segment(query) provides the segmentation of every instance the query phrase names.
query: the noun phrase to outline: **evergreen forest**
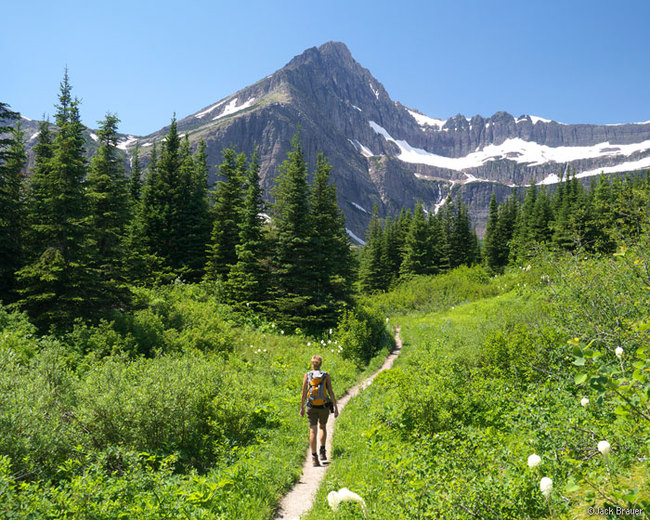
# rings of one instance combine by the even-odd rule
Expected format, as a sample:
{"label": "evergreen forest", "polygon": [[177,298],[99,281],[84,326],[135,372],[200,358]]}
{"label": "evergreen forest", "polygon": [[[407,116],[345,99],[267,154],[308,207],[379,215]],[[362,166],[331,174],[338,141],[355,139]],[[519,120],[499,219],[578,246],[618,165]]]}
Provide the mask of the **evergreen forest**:
{"label": "evergreen forest", "polygon": [[[221,164],[209,165],[204,141],[193,147],[172,118],[166,137],[145,152],[136,146],[128,169],[118,145],[120,120],[110,112],[98,123],[97,142],[89,143],[67,71],[60,86],[53,122],[41,121],[30,169],[19,114],[0,102],[0,518],[271,519],[281,498],[298,480],[307,444],[307,423],[298,415],[302,379],[313,354],[321,354],[338,396],[377,369],[394,346],[397,326],[405,343],[395,365],[351,401],[337,421],[331,464],[308,518],[329,519],[498,519],[587,518],[597,513],[609,518],[649,518],[650,507],[650,173],[593,179],[588,186],[566,167],[559,184],[516,190],[501,204],[492,196],[485,238],[479,240],[462,199],[450,196],[434,215],[421,205],[382,219],[375,208],[363,248],[350,245],[327,158],[321,154],[310,170],[297,131],[267,204],[263,198],[258,155],[223,149]],[[344,486],[363,496],[367,510],[350,501],[333,510],[326,495]],[[208,186],[210,168],[217,167],[219,181]]]}

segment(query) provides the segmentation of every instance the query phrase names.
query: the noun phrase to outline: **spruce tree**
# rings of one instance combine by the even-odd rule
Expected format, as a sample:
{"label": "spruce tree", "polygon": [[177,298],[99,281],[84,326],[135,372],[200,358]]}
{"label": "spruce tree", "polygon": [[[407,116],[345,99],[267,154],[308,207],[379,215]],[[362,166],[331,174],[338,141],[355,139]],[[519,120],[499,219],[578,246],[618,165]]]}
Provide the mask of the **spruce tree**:
{"label": "spruce tree", "polygon": [[136,143],[132,158],[131,167],[131,173],[129,183],[129,190],[132,206],[133,209],[137,205],[141,197],[142,185],[142,168],[140,160],[140,150],[139,143]]}
{"label": "spruce tree", "polygon": [[188,137],[183,144],[181,153],[183,160],[181,171],[183,182],[189,185],[187,200],[183,207],[184,214],[182,220],[185,224],[185,232],[180,239],[180,247],[184,254],[182,261],[185,271],[185,276],[188,281],[199,281],[203,276],[207,256],[206,252],[210,238],[210,233],[212,226],[210,215],[210,210],[207,196],[208,190],[208,168],[204,140],[200,141],[195,158],[190,154]]}
{"label": "spruce tree", "polygon": [[313,230],[312,235],[314,284],[313,303],[315,312],[313,326],[322,329],[335,325],[339,315],[345,307],[351,303],[352,293],[351,283],[353,263],[349,240],[346,233],[343,212],[338,208],[335,185],[330,182],[331,166],[323,154],[318,154],[311,197],[311,206]]}
{"label": "spruce tree", "polygon": [[72,98],[67,69],[62,83],[55,117],[57,132],[51,147],[52,157],[46,160],[44,154],[36,160],[38,173],[34,181],[36,203],[30,210],[29,222],[32,227],[32,250],[34,255],[32,261],[18,272],[21,298],[19,303],[30,315],[38,326],[69,327],[75,318],[91,316],[95,311],[92,302],[88,302],[88,295],[93,294],[96,281],[87,271],[88,246],[87,208],[83,183],[87,170],[84,155],[84,129],[79,116],[79,101]]}
{"label": "spruce tree", "polygon": [[176,121],[174,116],[159,155],[153,156],[143,188],[138,217],[139,221],[138,227],[148,253],[162,259],[166,267],[180,276],[184,276],[187,269],[185,252],[183,247],[186,231],[187,206],[189,198],[191,180],[186,166],[189,150],[182,142],[178,134]]}
{"label": "spruce tree", "polygon": [[247,166],[246,156],[242,153],[238,154],[232,149],[225,149],[223,153],[223,162],[219,167],[220,174],[225,180],[216,182],[216,187],[213,192],[214,204],[212,211],[213,224],[206,268],[206,276],[213,280],[225,280],[232,266],[237,263],[237,255],[236,248],[240,241],[240,227],[243,211],[243,179]]}
{"label": "spruce tree", "polygon": [[400,273],[400,269],[403,259],[404,237],[399,236],[400,229],[399,222],[387,217],[384,221],[384,227],[382,235],[381,252],[381,261],[383,282],[384,288],[389,289],[399,279]]}
{"label": "spruce tree", "polygon": [[503,256],[503,250],[505,246],[502,237],[498,234],[499,228],[498,222],[499,218],[499,206],[496,199],[496,195],[492,193],[490,201],[488,218],[484,242],[485,246],[485,262],[490,270],[497,273],[502,272],[503,266],[500,261]]}
{"label": "spruce tree", "polygon": [[244,184],[246,190],[239,236],[239,243],[236,247],[237,263],[231,267],[226,284],[228,299],[239,311],[254,312],[261,312],[266,310],[268,299],[269,284],[268,259],[269,249],[263,233],[264,219],[262,215],[265,205],[262,196],[259,173],[259,157],[256,151],[249,163]]}
{"label": "spruce tree", "polygon": [[104,309],[127,301],[127,292],[124,286],[124,260],[127,225],[130,219],[130,198],[128,182],[117,146],[117,127],[119,120],[114,114],[107,114],[105,120],[101,121],[97,133],[100,146],[92,159],[90,171],[86,180],[88,202],[90,214],[90,232],[93,242],[93,257],[89,266],[96,271],[93,275],[97,277],[98,281],[96,298],[98,307]]}
{"label": "spruce tree", "polygon": [[127,279],[132,283],[150,285],[172,281],[174,274],[165,259],[157,253],[158,250],[153,243],[157,235],[157,231],[163,223],[160,217],[162,203],[159,194],[158,167],[158,145],[154,141],[149,164],[145,172],[139,201],[133,205],[133,217],[128,227],[126,245]]}
{"label": "spruce tree", "polygon": [[366,235],[366,242],[361,255],[359,278],[360,287],[363,293],[372,293],[386,290],[385,279],[385,270],[383,262],[383,236],[381,222],[378,216],[378,207],[375,205]]}
{"label": "spruce tree", "polygon": [[6,303],[14,300],[15,280],[15,272],[20,268],[22,260],[22,229],[24,218],[23,182],[25,172],[26,158],[24,139],[19,120],[13,128],[8,124],[18,119],[20,115],[9,110],[6,104],[0,102],[0,302]]}
{"label": "spruce tree", "polygon": [[274,222],[277,236],[273,258],[274,302],[277,321],[290,329],[312,330],[311,321],[314,314],[314,294],[315,278],[313,269],[315,265],[312,235],[313,225],[310,207],[310,192],[306,165],[299,136],[297,133],[291,141],[292,148],[288,153],[288,157],[279,167],[280,172],[273,193],[275,200],[273,207]]}
{"label": "spruce tree", "polygon": [[436,264],[435,249],[438,245],[434,243],[432,226],[429,223],[427,217],[421,204],[419,202],[416,206],[405,241],[405,253],[403,261],[401,265],[400,273],[402,277],[408,277],[413,275],[428,274],[433,274],[437,273],[440,266]]}

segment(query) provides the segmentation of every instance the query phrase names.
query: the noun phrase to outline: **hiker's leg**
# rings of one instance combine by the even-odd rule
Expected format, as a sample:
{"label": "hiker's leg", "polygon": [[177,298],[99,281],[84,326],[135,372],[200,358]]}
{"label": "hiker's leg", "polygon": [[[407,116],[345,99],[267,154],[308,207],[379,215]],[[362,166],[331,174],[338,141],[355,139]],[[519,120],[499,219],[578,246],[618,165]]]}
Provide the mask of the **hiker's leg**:
{"label": "hiker's leg", "polygon": [[320,427],[320,446],[325,448],[327,436],[326,424],[321,424]]}
{"label": "hiker's leg", "polygon": [[318,424],[316,423],[317,424],[310,425],[310,436],[309,440],[312,454],[317,452],[317,432]]}

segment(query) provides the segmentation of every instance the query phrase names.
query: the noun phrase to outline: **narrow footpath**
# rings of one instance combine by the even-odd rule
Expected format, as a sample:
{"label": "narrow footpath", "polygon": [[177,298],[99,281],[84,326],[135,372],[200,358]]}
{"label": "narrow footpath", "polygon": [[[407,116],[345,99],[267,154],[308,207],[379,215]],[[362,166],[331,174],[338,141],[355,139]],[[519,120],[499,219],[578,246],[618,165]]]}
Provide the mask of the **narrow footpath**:
{"label": "narrow footpath", "polygon": [[[308,446],[300,480],[295,485],[292,490],[281,499],[274,520],[299,520],[300,516],[311,509],[318,489],[323,480],[329,465],[329,460],[320,467],[313,467],[311,453]],[[402,344],[400,336],[400,327],[396,327],[395,338],[396,347],[387,357],[379,370],[349,390],[345,395],[338,399],[338,406],[340,415],[348,401],[370,385],[379,373],[392,367],[394,361],[401,352]],[[331,448],[336,422],[332,414],[327,425],[327,437],[326,446],[328,457],[331,453]],[[305,426],[305,435],[307,436],[309,430]]]}

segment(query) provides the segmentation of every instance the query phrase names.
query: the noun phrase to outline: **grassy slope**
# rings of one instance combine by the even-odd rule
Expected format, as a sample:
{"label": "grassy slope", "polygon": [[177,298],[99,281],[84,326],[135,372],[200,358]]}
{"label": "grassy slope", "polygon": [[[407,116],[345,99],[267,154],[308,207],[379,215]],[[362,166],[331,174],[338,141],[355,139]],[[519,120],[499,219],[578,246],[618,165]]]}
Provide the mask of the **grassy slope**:
{"label": "grassy slope", "polygon": [[[344,503],[337,515],[328,508],[327,493],[345,486],[365,497],[371,519],[418,518],[579,518],[592,502],[603,504],[601,497],[589,498],[591,487],[580,478],[595,475],[597,488],[609,492],[617,487],[637,487],[637,502],[650,497],[650,489],[641,431],[615,424],[611,406],[604,403],[584,409],[579,403],[583,390],[574,385],[566,334],[551,323],[553,308],[539,272],[522,270],[488,281],[464,272],[465,283],[455,284],[454,273],[446,280],[418,280],[394,293],[383,297],[384,305],[411,312],[390,318],[403,326],[404,351],[391,372],[380,375],[374,385],[349,404],[338,423],[333,450],[333,464],[307,520],[363,518],[357,504]],[[596,442],[607,437],[618,453],[606,464],[595,449]],[[541,476],[552,477],[555,489],[548,502],[538,490]],[[542,463],[535,469],[527,468],[527,457],[534,452],[542,457]]]}
{"label": "grassy slope", "polygon": [[[307,444],[307,423],[298,416],[299,394],[303,375],[314,352],[324,355],[324,367],[332,374],[336,392],[340,394],[380,363],[384,351],[362,372],[351,362],[341,358],[335,344],[311,345],[308,338],[285,334],[270,324],[238,325],[232,312],[198,286],[180,286],[159,290],[140,290],[140,310],[133,315],[96,329],[81,328],[66,338],[36,339],[27,321],[8,314],[0,316],[1,343],[0,348],[0,454],[12,455],[12,459],[0,458],[0,516],[94,518],[217,518],[258,520],[271,517],[278,498],[297,480]],[[124,353],[130,349],[165,352],[150,358],[134,357]]]}

